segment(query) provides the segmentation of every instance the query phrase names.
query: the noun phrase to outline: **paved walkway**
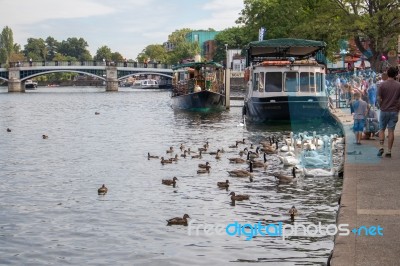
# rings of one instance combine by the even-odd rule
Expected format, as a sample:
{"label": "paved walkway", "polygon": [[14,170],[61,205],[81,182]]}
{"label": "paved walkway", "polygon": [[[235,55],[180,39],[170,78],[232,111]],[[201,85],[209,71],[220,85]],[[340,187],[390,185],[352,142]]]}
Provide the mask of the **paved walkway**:
{"label": "paved walkway", "polygon": [[[346,146],[343,188],[337,224],[349,224],[348,229],[358,229],[362,226],[370,227],[374,226],[383,228],[383,236],[379,236],[378,231],[374,231],[377,236],[365,235],[365,229],[360,236],[352,232],[347,236],[336,236],[334,250],[331,261],[331,265],[339,266],[356,265],[400,265],[400,123],[398,123],[395,133],[395,139],[392,151],[392,158],[380,158],[376,155],[379,148],[379,140],[362,140],[362,145],[354,144],[355,138],[351,128],[353,121],[349,109],[336,109],[334,113],[345,126]],[[385,152],[387,149],[387,139],[385,139]]]}

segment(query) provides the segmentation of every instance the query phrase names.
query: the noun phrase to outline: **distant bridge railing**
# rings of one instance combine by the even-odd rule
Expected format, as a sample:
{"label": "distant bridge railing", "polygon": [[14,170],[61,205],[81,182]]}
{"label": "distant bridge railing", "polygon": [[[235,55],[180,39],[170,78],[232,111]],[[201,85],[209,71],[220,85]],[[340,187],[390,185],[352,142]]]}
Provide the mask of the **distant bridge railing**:
{"label": "distant bridge railing", "polygon": [[109,66],[122,67],[141,68],[145,68],[168,69],[172,69],[172,65],[167,64],[155,63],[148,63],[132,62],[124,61],[120,62],[106,61],[25,61],[21,62],[9,62],[8,64],[0,63],[0,68],[26,67],[38,67],[49,66],[53,67],[62,66]]}

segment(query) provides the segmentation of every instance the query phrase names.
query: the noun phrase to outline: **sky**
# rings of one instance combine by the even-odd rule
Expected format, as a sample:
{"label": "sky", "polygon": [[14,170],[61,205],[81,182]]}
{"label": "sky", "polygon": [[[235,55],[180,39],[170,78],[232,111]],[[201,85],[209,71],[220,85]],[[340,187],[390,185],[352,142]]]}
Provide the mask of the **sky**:
{"label": "sky", "polygon": [[238,25],[235,22],[244,6],[243,0],[67,0],[0,0],[0,30],[7,26],[12,29],[15,43],[20,44],[23,50],[28,38],[40,38],[45,39],[49,36],[53,37],[58,41],[66,40],[73,37],[82,38],[88,43],[90,51],[93,57],[99,47],[108,46],[112,52],[119,52],[127,59],[136,59],[137,55],[149,44],[161,44],[168,40],[168,35],[178,29],[189,28],[195,30],[212,28],[216,30],[221,30]]}

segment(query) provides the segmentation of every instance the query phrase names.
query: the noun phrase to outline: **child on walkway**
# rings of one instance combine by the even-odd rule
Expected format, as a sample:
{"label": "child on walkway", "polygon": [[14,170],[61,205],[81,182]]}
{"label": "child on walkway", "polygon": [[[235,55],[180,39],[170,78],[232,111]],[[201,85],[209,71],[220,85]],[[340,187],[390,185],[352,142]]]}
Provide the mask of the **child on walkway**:
{"label": "child on walkway", "polygon": [[361,145],[361,140],[364,129],[365,123],[365,117],[367,113],[367,103],[361,99],[361,95],[360,92],[356,91],[353,96],[354,96],[354,101],[351,103],[353,112],[352,113],[354,120],[353,130],[355,134],[356,139],[356,143],[357,145]]}
{"label": "child on walkway", "polygon": [[372,104],[368,104],[368,108],[366,116],[366,120],[364,134],[362,139],[375,139],[373,138],[378,131],[379,129],[379,122],[377,112],[373,109],[373,105]]}

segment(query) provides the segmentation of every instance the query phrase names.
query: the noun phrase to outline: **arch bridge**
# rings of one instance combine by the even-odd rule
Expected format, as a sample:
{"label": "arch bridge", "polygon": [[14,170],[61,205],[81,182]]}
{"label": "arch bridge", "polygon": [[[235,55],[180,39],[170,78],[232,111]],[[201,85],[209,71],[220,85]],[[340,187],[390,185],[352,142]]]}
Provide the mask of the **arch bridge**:
{"label": "arch bridge", "polygon": [[105,82],[106,91],[118,91],[118,82],[131,76],[152,74],[160,76],[167,81],[172,79],[173,71],[171,65],[152,63],[124,62],[92,61],[82,61],[78,62],[72,61],[57,61],[45,62],[47,61],[35,62],[30,61],[28,62],[12,62],[7,65],[1,64],[0,67],[0,80],[8,81],[8,92],[24,92],[25,90],[24,82],[27,80],[41,75],[60,72],[70,72],[83,74],[95,77]]}

